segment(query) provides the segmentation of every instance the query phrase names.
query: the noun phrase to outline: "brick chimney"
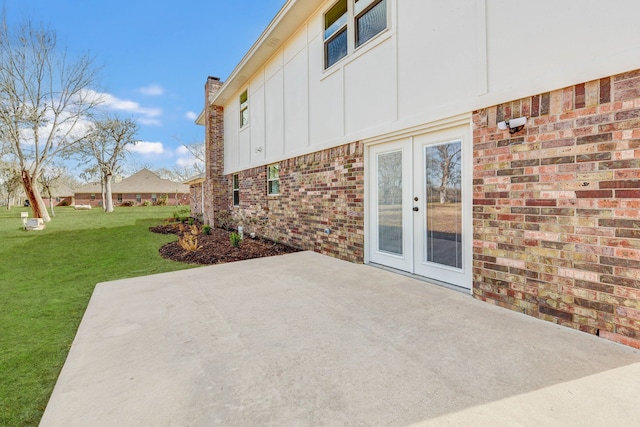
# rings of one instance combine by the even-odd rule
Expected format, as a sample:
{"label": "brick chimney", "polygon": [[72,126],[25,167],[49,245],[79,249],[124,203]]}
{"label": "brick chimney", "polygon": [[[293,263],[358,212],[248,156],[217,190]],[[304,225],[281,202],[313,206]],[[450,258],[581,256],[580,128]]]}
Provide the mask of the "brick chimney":
{"label": "brick chimney", "polygon": [[218,212],[228,211],[229,205],[229,184],[224,174],[224,114],[223,107],[212,105],[212,101],[223,84],[218,77],[209,76],[205,85],[205,119],[206,171],[204,213],[204,222],[213,226],[218,226],[215,220]]}

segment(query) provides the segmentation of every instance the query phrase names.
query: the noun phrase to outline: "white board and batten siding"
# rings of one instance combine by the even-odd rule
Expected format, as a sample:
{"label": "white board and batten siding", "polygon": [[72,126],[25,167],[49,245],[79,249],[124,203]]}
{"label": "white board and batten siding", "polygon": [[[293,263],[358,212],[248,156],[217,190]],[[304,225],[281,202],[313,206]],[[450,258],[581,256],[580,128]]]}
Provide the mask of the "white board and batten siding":
{"label": "white board and batten siding", "polygon": [[[225,174],[355,141],[368,139],[437,121],[508,101],[640,68],[640,25],[636,24],[640,11],[640,2],[636,0],[537,0],[388,0],[388,29],[328,69],[324,70],[323,15],[335,3],[331,0],[320,4],[313,14],[295,24],[297,29],[253,75],[247,76],[239,91],[225,100]],[[249,124],[241,129],[239,123],[239,96],[245,89],[249,93]]]}

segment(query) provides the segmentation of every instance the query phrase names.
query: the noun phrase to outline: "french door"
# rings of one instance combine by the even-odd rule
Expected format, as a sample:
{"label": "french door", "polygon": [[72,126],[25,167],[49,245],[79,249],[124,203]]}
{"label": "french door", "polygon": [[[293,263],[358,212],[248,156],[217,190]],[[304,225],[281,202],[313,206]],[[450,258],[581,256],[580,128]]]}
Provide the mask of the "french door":
{"label": "french door", "polygon": [[388,143],[372,146],[369,150],[370,178],[369,193],[369,261],[465,288],[471,289],[471,199],[470,138],[468,125],[414,136]]}

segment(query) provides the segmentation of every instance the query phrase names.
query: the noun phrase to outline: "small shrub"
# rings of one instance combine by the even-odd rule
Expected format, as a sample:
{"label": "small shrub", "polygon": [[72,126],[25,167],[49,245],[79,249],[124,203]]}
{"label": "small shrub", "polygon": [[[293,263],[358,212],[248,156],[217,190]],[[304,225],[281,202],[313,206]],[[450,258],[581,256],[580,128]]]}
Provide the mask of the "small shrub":
{"label": "small shrub", "polygon": [[194,218],[189,218],[188,221],[189,225],[194,225],[195,221]]}
{"label": "small shrub", "polygon": [[241,239],[239,234],[236,232],[231,232],[229,236],[230,242],[232,247],[237,248],[239,248]]}
{"label": "small shrub", "polygon": [[231,213],[228,211],[220,211],[222,212],[217,212],[215,218],[215,223],[218,227],[228,231],[231,229],[233,223],[233,219]]}
{"label": "small shrub", "polygon": [[69,202],[66,200],[61,201],[58,205],[59,206],[69,206]]}
{"label": "small shrub", "polygon": [[185,233],[179,238],[178,243],[185,251],[190,252],[194,252],[200,249],[203,246],[198,246],[198,241],[197,236],[191,233]]}
{"label": "small shrub", "polygon": [[155,205],[158,206],[166,206],[168,203],[168,196],[165,194],[160,197],[160,198],[156,200]]}
{"label": "small shrub", "polygon": [[152,205],[152,204],[149,200],[145,200],[143,203],[143,206],[147,207]]}
{"label": "small shrub", "polygon": [[133,202],[131,201],[125,201],[120,204],[121,207],[131,207],[133,206]]}
{"label": "small shrub", "polygon": [[204,225],[202,229],[204,234],[206,235],[210,235],[211,233],[212,227],[210,225],[206,224],[207,225]]}

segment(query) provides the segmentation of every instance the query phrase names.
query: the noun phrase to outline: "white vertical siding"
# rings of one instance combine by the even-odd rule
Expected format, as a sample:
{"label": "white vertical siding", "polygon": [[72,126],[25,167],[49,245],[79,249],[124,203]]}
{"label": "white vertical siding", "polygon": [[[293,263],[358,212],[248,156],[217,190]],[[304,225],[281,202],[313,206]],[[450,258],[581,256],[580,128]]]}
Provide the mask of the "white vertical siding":
{"label": "white vertical siding", "polygon": [[334,2],[330,0],[323,3],[314,15],[297,25],[291,36],[245,83],[249,88],[249,129],[239,130],[238,93],[228,97],[225,103],[225,166],[228,172],[259,165],[337,145],[396,131],[469,112],[475,109],[634,69],[640,68],[640,26],[636,22],[640,12],[640,0],[620,0],[605,2],[598,0],[446,0],[388,0],[389,28],[326,71],[323,64],[323,14]]}

